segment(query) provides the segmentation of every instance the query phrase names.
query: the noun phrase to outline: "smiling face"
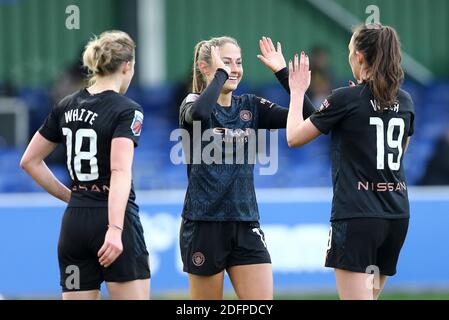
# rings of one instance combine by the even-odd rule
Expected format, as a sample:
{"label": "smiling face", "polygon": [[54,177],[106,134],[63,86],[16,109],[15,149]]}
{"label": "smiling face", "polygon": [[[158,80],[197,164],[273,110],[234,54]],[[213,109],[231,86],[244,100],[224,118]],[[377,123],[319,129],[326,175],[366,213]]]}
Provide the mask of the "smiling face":
{"label": "smiling face", "polygon": [[[243,72],[241,50],[236,40],[231,37],[225,36],[221,37],[216,37],[206,41],[201,41],[195,46],[193,67],[192,88],[193,92],[200,93],[212,82],[215,76],[217,68],[225,68],[229,76],[222,89],[221,94],[230,95],[238,86],[243,76]],[[213,51],[212,47],[216,47]]]}
{"label": "smiling face", "polygon": [[[230,68],[230,72],[228,80],[224,84],[221,92],[226,94],[236,90],[243,76],[243,67],[242,62],[241,51],[240,47],[232,43],[228,42],[219,47],[219,51],[220,57],[225,65]],[[215,73],[210,70],[210,64],[205,61],[200,62],[201,68],[204,75],[207,80],[207,85],[213,80]]]}
{"label": "smiling face", "polygon": [[240,48],[234,44],[230,43],[227,43],[220,47],[220,56],[223,61],[225,65],[229,67],[231,71],[228,79],[225,83],[222,89],[223,93],[228,93],[236,90],[243,76],[243,70],[241,52]]}

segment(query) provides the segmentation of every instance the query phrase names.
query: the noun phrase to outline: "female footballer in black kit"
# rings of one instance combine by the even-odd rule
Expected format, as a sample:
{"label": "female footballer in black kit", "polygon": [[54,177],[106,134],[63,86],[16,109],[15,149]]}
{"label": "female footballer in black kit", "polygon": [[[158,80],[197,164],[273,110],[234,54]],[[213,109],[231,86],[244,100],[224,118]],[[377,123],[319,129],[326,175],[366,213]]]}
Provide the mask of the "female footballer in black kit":
{"label": "female footballer in black kit", "polygon": [[[108,31],[88,43],[83,55],[84,64],[93,76],[91,86],[69,95],[55,106],[41,128],[34,136],[23,156],[20,165],[36,182],[52,195],[68,204],[62,222],[58,248],[58,253],[63,299],[100,299],[100,285],[105,280],[111,299],[149,299],[150,285],[149,261],[139,217],[131,176],[134,148],[138,143],[143,121],[143,110],[138,104],[124,96],[134,75],[135,47],[134,41],[126,33],[119,31]],[[67,155],[67,167],[72,180],[71,190],[60,183],[45,164],[44,160],[60,143],[65,143]],[[70,276],[73,270],[78,270],[79,279],[72,282]]]}
{"label": "female footballer in black kit", "polygon": [[[241,299],[273,299],[273,287],[271,261],[263,234],[258,222],[259,218],[253,179],[254,164],[249,163],[247,144],[251,130],[285,128],[287,122],[288,110],[266,100],[250,94],[238,96],[233,95],[243,75],[241,50],[236,40],[229,37],[220,37],[198,43],[195,49],[193,70],[193,94],[188,95],[180,107],[180,124],[192,137],[193,127],[200,124],[202,133],[206,130],[212,129],[214,137],[222,147],[222,141],[245,141],[245,163],[207,162],[203,157],[199,163],[187,163],[188,185],[182,215],[183,219],[180,232],[180,245],[184,271],[188,273],[190,286],[190,294],[193,299],[223,299],[224,270],[228,273],[237,295]],[[288,90],[288,73],[279,42],[276,49],[270,39],[263,37],[259,43],[262,54],[257,57],[274,72],[281,83]],[[307,117],[316,110],[306,96],[304,117]],[[193,149],[193,143],[191,138],[189,145],[184,144],[185,151]],[[236,158],[236,148],[234,144],[232,158]],[[202,142],[202,151],[208,142]]]}
{"label": "female footballer in black kit", "polygon": [[[395,29],[374,23],[356,28],[349,44],[349,63],[358,85],[337,89],[323,102],[319,110],[304,121],[302,114],[303,97],[310,83],[309,58],[302,52],[299,64],[297,54],[289,64],[291,97],[287,127],[287,139],[290,147],[302,146],[323,133],[327,134],[332,130],[332,173],[334,193],[332,206],[330,242],[325,265],[335,269],[337,288],[341,299],[377,299],[388,276],[395,275],[398,258],[408,230],[409,206],[406,181],[402,161],[414,128],[414,107],[410,95],[399,88],[403,78],[400,44]],[[374,272],[374,286],[368,285],[372,276],[366,273]]]}

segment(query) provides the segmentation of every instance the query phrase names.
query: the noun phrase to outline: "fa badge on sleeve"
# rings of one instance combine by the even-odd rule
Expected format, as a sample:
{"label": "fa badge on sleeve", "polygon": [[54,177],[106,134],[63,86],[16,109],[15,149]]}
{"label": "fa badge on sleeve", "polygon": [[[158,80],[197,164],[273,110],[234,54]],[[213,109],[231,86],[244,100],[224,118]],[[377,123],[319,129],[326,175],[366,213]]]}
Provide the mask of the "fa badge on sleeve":
{"label": "fa badge on sleeve", "polygon": [[134,118],[131,125],[131,129],[135,137],[136,136],[140,136],[142,128],[143,120],[144,117],[141,111],[135,110]]}

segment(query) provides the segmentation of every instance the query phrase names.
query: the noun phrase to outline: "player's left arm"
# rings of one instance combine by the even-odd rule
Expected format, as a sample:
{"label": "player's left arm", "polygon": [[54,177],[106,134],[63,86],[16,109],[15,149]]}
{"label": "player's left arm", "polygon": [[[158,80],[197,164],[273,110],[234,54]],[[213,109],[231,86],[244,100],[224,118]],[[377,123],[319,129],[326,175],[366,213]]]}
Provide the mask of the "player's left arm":
{"label": "player's left arm", "polygon": [[407,137],[406,143],[404,149],[404,155],[407,151],[408,147],[409,146],[411,137],[409,137],[411,136]]}
{"label": "player's left arm", "polygon": [[285,128],[286,126],[288,114],[288,109],[280,106],[265,99],[253,95],[253,102],[257,108],[258,120],[258,129],[276,129]]}
{"label": "player's left arm", "polygon": [[130,192],[131,188],[132,170],[132,165],[134,153],[134,143],[131,139],[123,137],[117,137],[112,140],[111,147],[111,171],[110,186],[108,200],[108,218],[109,224],[104,243],[98,253],[99,258],[99,262],[102,266],[107,267],[113,263],[123,251],[123,246],[121,238],[124,225],[124,218]]}
{"label": "player's left arm", "polygon": [[98,252],[99,262],[103,267],[109,267],[120,255],[123,251],[122,237],[122,233],[124,226],[124,219],[127,205],[130,194],[132,181],[132,166],[134,154],[134,148],[138,145],[143,125],[144,117],[142,108],[138,104],[134,104],[129,108],[125,109],[119,116],[118,123],[114,131],[111,143],[110,160],[110,185],[108,199],[108,230],[106,234],[104,243]]}
{"label": "player's left arm", "polygon": [[37,132],[32,139],[22,157],[20,163],[20,167],[24,170],[43,188],[49,193],[55,197],[67,203],[69,202],[71,195],[71,191],[56,178],[44,162],[44,159],[57,147],[57,143],[52,142],[48,140],[39,132]]}
{"label": "player's left arm", "polygon": [[[413,111],[410,116],[410,126],[409,130],[408,135],[404,149],[404,153],[406,153],[407,150],[410,143],[411,136],[414,134],[414,122],[415,116]],[[413,109],[414,109],[413,105],[413,101],[410,96],[410,103]]]}

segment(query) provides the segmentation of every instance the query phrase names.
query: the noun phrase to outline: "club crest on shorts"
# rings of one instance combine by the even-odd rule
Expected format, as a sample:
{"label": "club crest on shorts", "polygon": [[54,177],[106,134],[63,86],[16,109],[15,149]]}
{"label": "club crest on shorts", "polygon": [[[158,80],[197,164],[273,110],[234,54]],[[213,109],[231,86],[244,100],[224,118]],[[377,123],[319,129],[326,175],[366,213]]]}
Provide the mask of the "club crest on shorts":
{"label": "club crest on shorts", "polygon": [[205,257],[203,253],[199,252],[195,252],[192,257],[192,261],[195,266],[199,267],[203,265],[205,261]]}
{"label": "club crest on shorts", "polygon": [[142,128],[143,120],[144,117],[141,111],[135,110],[134,118],[131,125],[131,129],[135,137],[136,136],[140,136]]}
{"label": "club crest on shorts", "polygon": [[252,113],[248,110],[243,110],[240,112],[240,116],[241,120],[242,120],[246,122],[250,121],[252,118]]}

